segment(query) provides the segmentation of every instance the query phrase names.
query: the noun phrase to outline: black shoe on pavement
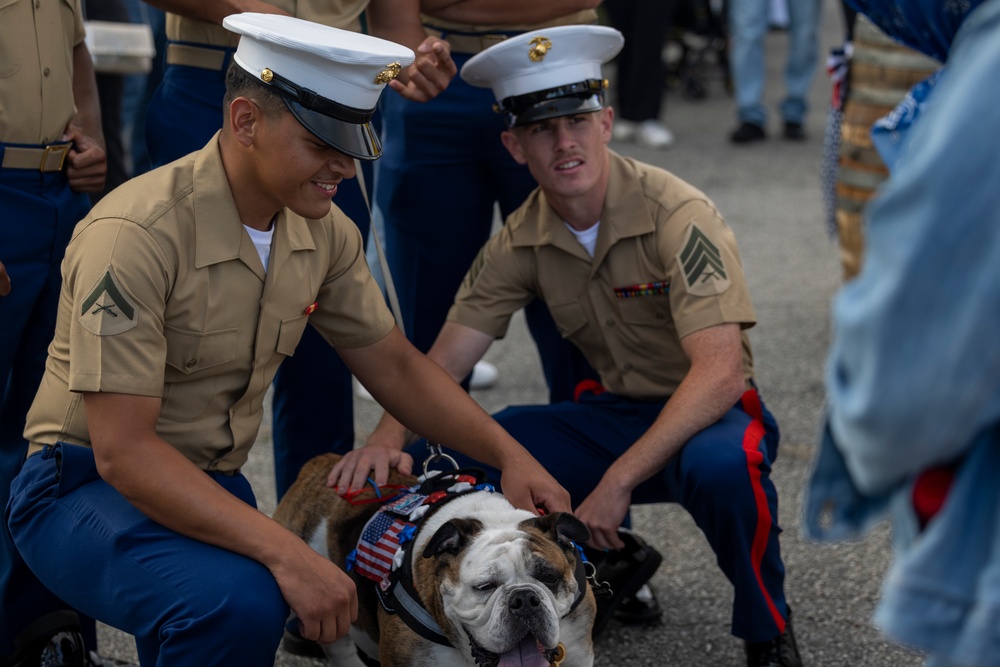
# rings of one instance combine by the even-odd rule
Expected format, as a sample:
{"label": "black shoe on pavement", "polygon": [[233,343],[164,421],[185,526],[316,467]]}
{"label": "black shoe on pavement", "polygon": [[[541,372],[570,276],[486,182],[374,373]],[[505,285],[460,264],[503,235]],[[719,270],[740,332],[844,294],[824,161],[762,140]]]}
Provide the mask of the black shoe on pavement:
{"label": "black shoe on pavement", "polygon": [[764,140],[766,137],[765,129],[762,125],[744,120],[737,129],[730,134],[730,142],[738,144],[744,144]]}
{"label": "black shoe on pavement", "polygon": [[79,618],[75,611],[65,610],[50,613],[36,620],[23,630],[14,641],[15,653],[7,658],[0,658],[0,667],[87,667],[88,656],[80,629]]}
{"label": "black shoe on pavement", "polygon": [[792,612],[789,608],[784,632],[778,637],[768,642],[745,642],[745,648],[748,667],[802,667],[802,662],[795,639],[792,624]]}
{"label": "black shoe on pavement", "polygon": [[648,583],[642,586],[634,595],[625,598],[615,611],[614,616],[617,620],[626,625],[641,625],[654,623],[660,620],[663,613],[654,591]]}
{"label": "black shoe on pavement", "polygon": [[[601,633],[611,618],[627,599],[634,598],[642,586],[647,583],[662,562],[662,555],[631,530],[620,528],[618,532],[620,538],[625,544],[625,548],[604,553],[594,554],[588,553],[588,557],[593,563],[596,569],[595,577],[598,583],[608,582],[612,595],[598,598],[596,615],[592,634],[595,638]],[[633,602],[630,607],[634,612],[639,603]],[[658,605],[653,596],[653,602],[658,610]]]}
{"label": "black shoe on pavement", "polygon": [[785,139],[795,141],[804,141],[806,137],[802,123],[791,121],[785,121],[784,126],[783,135]]}
{"label": "black shoe on pavement", "polygon": [[51,635],[42,647],[39,657],[39,667],[88,667],[87,663],[89,657],[85,648],[82,635],[79,631],[67,629]]}

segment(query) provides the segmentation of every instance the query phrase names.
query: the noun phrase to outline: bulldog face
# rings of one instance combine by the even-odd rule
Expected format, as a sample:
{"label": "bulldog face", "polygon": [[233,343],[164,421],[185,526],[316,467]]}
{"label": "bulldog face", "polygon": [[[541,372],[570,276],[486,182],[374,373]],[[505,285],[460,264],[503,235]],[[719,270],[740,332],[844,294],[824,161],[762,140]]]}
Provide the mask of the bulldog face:
{"label": "bulldog face", "polygon": [[556,514],[551,516],[513,519],[497,525],[476,519],[452,519],[439,528],[424,549],[423,557],[436,560],[434,568],[438,576],[443,614],[469,643],[473,659],[482,667],[547,667],[557,655],[560,638],[560,621],[570,612],[579,591],[575,568],[579,555],[570,541],[582,543],[589,539],[589,532],[584,524],[570,514]]}

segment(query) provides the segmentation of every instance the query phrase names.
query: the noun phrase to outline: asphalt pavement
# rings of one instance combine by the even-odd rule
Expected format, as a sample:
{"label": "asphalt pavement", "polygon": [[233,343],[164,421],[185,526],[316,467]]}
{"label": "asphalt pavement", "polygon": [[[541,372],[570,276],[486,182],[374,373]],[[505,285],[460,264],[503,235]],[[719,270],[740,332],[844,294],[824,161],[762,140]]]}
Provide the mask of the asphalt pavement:
{"label": "asphalt pavement", "polygon": [[[874,665],[880,667],[917,666],[922,658],[889,642],[870,621],[891,556],[888,528],[884,525],[863,541],[822,546],[802,538],[800,512],[823,403],[823,367],[829,336],[829,304],[842,279],[836,242],[828,236],[824,223],[819,173],[830,86],[822,62],[830,48],[841,39],[842,25],[837,2],[825,2],[820,55],[803,143],[781,139],[780,121],[775,111],[783,93],[782,71],[788,36],[777,30],[768,34],[766,99],[771,111],[768,140],[749,146],[733,146],[726,137],[735,124],[733,99],[727,94],[720,68],[708,64],[700,72],[707,94],[703,99],[689,99],[679,90],[667,90],[664,119],[678,139],[667,151],[648,151],[631,144],[612,144],[614,150],[669,169],[708,193],[736,233],[758,320],[750,333],[759,388],[782,428],[782,441],[773,474],[779,495],[787,596],[793,608],[797,641],[806,666]],[[733,590],[719,569],[704,537],[687,514],[673,505],[647,505],[633,509],[635,529],[664,554],[664,561],[652,581],[665,612],[661,623],[645,627],[626,627],[613,620],[596,644],[598,666],[681,665],[735,666],[744,664],[742,643],[729,633]],[[511,404],[544,403],[546,394],[537,355],[519,317],[506,338],[494,344],[487,356],[501,371],[496,386],[473,395],[490,412]],[[270,429],[266,422],[247,470],[264,512],[274,510]],[[134,644],[126,634],[101,626],[102,653],[124,659],[135,659]],[[358,438],[361,443],[376,421],[380,410],[369,401],[357,400],[356,411]],[[305,667],[322,663],[279,653],[276,666]]]}

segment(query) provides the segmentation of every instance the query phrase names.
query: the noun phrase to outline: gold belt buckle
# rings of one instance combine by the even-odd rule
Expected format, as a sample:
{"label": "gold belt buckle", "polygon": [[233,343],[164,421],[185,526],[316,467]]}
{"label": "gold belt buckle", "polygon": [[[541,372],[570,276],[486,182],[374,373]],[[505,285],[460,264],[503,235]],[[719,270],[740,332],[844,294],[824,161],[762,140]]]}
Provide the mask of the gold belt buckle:
{"label": "gold belt buckle", "polygon": [[[54,145],[46,146],[43,153],[39,167],[40,172],[53,172],[62,171],[67,154],[71,144]],[[53,160],[57,163],[52,165]]]}

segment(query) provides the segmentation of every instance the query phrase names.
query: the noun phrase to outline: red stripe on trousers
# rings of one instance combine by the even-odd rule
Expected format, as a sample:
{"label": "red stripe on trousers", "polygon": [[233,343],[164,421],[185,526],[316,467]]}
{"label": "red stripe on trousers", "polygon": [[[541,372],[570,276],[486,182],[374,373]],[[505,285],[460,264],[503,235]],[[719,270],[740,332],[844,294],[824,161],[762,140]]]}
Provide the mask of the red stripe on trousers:
{"label": "red stripe on trousers", "polygon": [[753,418],[744,433],[743,446],[748,462],[748,471],[754,495],[758,518],[751,550],[751,563],[758,584],[780,633],[784,633],[785,621],[763,583],[760,567],[767,548],[772,521],[765,491],[761,483],[761,473],[759,467],[763,460],[763,455],[760,451],[760,443],[765,434],[762,407],[756,390],[746,390],[742,398],[743,409]]}

